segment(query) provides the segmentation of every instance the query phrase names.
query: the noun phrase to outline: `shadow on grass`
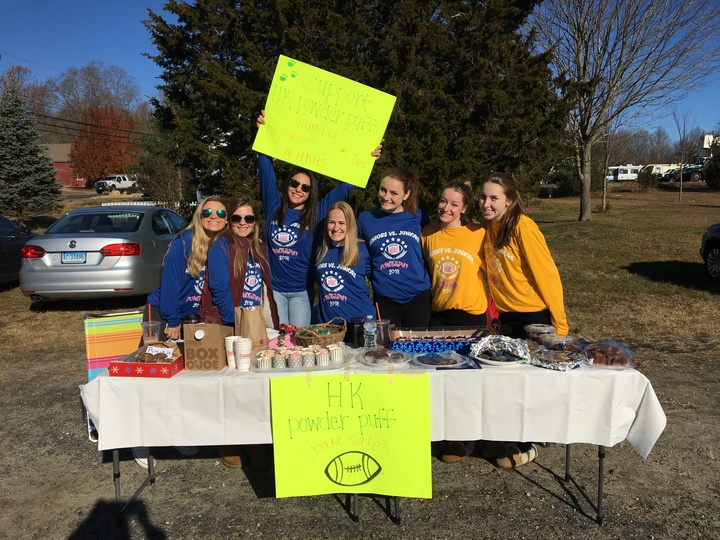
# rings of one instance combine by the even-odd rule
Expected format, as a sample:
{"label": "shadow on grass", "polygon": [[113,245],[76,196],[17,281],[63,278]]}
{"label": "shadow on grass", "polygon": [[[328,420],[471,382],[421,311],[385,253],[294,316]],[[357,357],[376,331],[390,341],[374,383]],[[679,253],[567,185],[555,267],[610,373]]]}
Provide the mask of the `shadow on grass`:
{"label": "shadow on grass", "polygon": [[656,282],[670,283],[687,288],[716,294],[720,294],[720,280],[713,280],[708,276],[702,263],[693,263],[682,261],[655,261],[651,262],[634,262],[622,268],[633,274],[641,276]]}
{"label": "shadow on grass", "polygon": [[133,501],[121,514],[121,510],[125,504],[124,502],[113,502],[98,500],[88,516],[68,538],[70,540],[86,540],[101,538],[122,540],[129,539],[134,536],[130,528],[130,521],[134,520],[142,529],[144,538],[151,539],[164,539],[168,536],[158,527],[150,522],[146,507],[142,501]]}
{"label": "shadow on grass", "polygon": [[127,296],[129,297],[76,300],[34,301],[29,308],[30,311],[35,312],[74,311],[80,312],[105,313],[119,311],[131,311],[142,309],[146,301],[147,296]]}

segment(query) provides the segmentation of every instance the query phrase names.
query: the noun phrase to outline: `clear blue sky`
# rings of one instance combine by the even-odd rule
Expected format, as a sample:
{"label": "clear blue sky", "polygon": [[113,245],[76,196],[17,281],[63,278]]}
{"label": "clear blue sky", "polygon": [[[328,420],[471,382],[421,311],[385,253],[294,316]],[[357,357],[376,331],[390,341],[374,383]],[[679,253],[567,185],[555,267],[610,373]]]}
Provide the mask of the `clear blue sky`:
{"label": "clear blue sky", "polygon": [[[155,96],[160,70],[152,61],[142,56],[143,53],[156,54],[148,32],[141,22],[147,18],[147,8],[161,14],[165,0],[15,0],[4,0],[0,16],[0,73],[12,65],[21,65],[30,69],[38,82],[58,75],[68,67],[82,67],[93,61],[103,62],[106,66],[118,65],[126,69],[138,85],[144,98]],[[690,114],[688,127],[696,126],[718,135],[717,125],[720,121],[720,76],[702,90],[693,91],[687,98],[675,105],[679,114]],[[664,127],[672,139],[677,139],[677,129],[668,109],[666,118],[654,117],[639,120],[638,124],[651,131],[658,127]]]}

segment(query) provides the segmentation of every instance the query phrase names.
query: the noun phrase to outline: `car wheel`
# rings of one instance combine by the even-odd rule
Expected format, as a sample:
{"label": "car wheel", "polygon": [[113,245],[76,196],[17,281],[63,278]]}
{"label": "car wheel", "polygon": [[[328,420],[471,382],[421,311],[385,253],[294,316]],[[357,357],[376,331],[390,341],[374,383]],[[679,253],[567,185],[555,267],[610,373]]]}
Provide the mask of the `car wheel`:
{"label": "car wheel", "polygon": [[713,242],[708,248],[705,259],[705,266],[708,273],[711,277],[716,279],[720,278],[720,242]]}
{"label": "car wheel", "polygon": [[702,180],[702,176],[701,173],[696,171],[697,172],[693,172],[690,176],[690,181],[695,182],[699,182]]}
{"label": "car wheel", "polygon": [[108,191],[113,192],[115,190],[115,186],[114,185],[110,185],[108,189]]}

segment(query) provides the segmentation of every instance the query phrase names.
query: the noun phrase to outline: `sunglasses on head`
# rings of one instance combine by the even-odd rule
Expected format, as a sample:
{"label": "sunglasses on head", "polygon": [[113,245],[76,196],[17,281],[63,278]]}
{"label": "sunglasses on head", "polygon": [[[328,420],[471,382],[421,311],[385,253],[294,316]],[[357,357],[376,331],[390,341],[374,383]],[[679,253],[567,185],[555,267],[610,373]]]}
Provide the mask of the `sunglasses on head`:
{"label": "sunglasses on head", "polygon": [[251,224],[255,223],[256,219],[257,218],[253,215],[249,215],[243,216],[234,214],[230,216],[230,221],[234,224],[239,224],[244,220],[246,224]]}
{"label": "sunglasses on head", "polygon": [[208,218],[212,216],[213,212],[214,211],[218,218],[222,219],[226,218],[227,214],[227,211],[222,209],[215,210],[211,209],[202,209],[201,214],[202,218]]}
{"label": "sunglasses on head", "polygon": [[299,187],[301,187],[302,191],[308,194],[311,190],[311,186],[307,184],[302,183],[295,179],[290,179],[289,181],[289,185],[290,187],[295,189]]}

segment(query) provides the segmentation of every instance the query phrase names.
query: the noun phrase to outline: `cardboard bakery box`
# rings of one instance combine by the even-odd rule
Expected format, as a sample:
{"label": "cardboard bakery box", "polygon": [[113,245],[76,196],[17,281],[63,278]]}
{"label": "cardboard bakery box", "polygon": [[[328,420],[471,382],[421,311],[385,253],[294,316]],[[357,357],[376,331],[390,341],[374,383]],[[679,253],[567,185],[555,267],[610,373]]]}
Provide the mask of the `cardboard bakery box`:
{"label": "cardboard bakery box", "polygon": [[[118,359],[110,361],[108,369],[110,377],[138,377],[161,378],[170,378],[185,368],[183,358],[176,343],[153,342],[144,345],[132,353]],[[161,350],[171,350],[171,355],[164,361],[148,361],[143,358],[146,354],[150,354]]]}
{"label": "cardboard bakery box", "polygon": [[227,358],[225,347],[224,338],[234,334],[234,329],[228,326],[213,324],[187,324],[183,326],[185,370],[221,370],[227,366]]}

